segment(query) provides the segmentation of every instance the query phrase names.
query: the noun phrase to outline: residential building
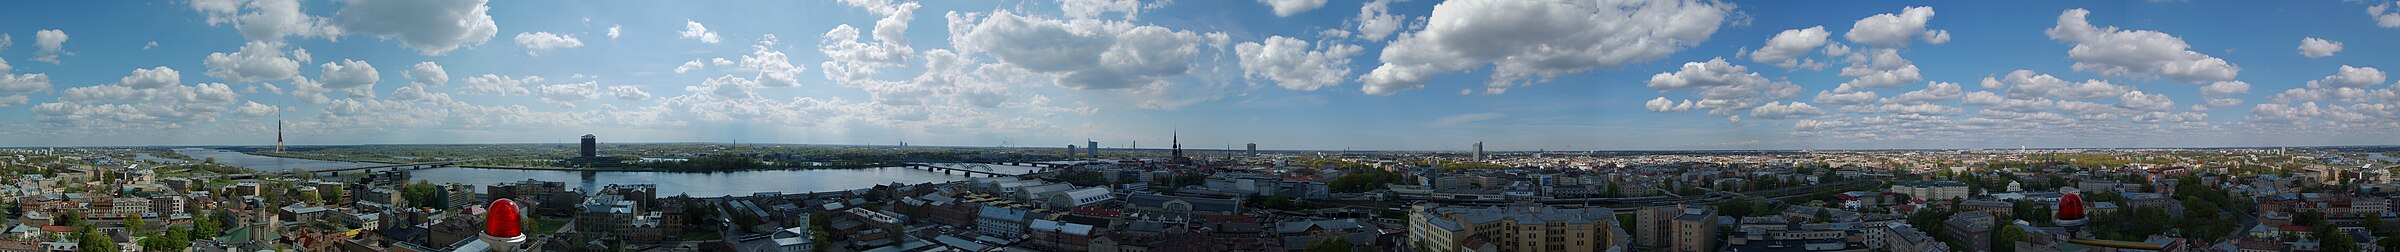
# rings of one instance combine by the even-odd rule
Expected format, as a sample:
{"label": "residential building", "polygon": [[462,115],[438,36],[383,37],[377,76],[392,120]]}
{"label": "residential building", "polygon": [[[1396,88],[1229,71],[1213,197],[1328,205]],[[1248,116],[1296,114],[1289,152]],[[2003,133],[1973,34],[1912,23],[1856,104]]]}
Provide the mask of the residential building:
{"label": "residential building", "polygon": [[1014,239],[1023,237],[1027,218],[1028,210],[1022,209],[991,206],[986,205],[977,211],[976,230],[979,234],[1007,239]]}
{"label": "residential building", "polygon": [[1432,251],[1590,251],[1630,249],[1625,241],[1631,237],[1622,232],[1615,221],[1614,212],[1604,208],[1576,208],[1555,206],[1523,205],[1476,207],[1423,204],[1411,207],[1408,243]]}

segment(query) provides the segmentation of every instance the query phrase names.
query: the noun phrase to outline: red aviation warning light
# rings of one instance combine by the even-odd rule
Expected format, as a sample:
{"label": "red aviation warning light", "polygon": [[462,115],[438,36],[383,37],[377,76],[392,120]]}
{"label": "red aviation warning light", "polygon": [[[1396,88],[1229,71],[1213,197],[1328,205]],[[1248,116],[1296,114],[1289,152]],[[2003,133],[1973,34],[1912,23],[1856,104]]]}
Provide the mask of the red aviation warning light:
{"label": "red aviation warning light", "polygon": [[492,203],[489,207],[484,233],[497,237],[514,237],[522,235],[520,230],[521,225],[515,205],[507,199],[499,199]]}
{"label": "red aviation warning light", "polygon": [[2055,216],[2057,224],[2061,226],[2080,226],[2087,220],[2085,208],[2086,204],[2077,193],[2078,190],[2070,187],[2060,189],[2063,194],[2060,199]]}
{"label": "red aviation warning light", "polygon": [[518,205],[508,199],[497,199],[487,207],[488,211],[486,216],[485,229],[480,235],[479,239],[489,246],[489,251],[508,252],[517,251],[522,244],[528,239],[522,233],[522,223],[523,215]]}

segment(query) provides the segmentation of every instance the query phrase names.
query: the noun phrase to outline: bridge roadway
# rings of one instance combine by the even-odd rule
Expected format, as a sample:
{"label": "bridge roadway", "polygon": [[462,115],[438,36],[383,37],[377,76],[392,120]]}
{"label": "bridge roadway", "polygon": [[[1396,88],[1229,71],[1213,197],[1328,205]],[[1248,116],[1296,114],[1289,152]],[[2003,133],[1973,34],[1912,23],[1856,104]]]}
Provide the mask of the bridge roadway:
{"label": "bridge roadway", "polygon": [[407,170],[433,168],[453,166],[464,161],[438,161],[434,162],[402,163],[340,168],[312,170],[310,172],[321,173],[337,173],[351,171],[374,171],[378,169]]}
{"label": "bridge roadway", "polygon": [[998,163],[998,165],[1035,164],[1029,166],[1037,168],[1024,174],[1011,174],[998,172],[988,166],[996,164],[974,163],[905,163],[909,168],[940,172],[947,174],[954,172],[963,173],[971,177],[978,174],[994,177],[1013,177],[1044,173],[1054,171],[1053,166],[1045,165],[1038,163]]}

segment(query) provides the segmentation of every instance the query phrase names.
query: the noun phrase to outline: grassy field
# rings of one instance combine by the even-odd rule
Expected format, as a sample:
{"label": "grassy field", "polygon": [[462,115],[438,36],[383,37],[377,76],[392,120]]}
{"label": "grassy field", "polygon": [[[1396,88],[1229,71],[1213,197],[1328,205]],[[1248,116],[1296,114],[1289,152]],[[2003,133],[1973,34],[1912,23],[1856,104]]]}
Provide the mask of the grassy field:
{"label": "grassy field", "polygon": [[534,234],[551,234],[555,233],[560,229],[564,227],[568,224],[569,220],[565,219],[558,219],[536,218],[535,222],[537,225]]}

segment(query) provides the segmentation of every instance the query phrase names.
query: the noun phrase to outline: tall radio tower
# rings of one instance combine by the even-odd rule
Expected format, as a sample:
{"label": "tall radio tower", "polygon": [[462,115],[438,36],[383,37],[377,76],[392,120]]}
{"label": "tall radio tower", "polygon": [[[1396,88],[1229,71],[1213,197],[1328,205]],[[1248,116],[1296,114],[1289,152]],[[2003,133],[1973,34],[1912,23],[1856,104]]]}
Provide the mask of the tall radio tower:
{"label": "tall radio tower", "polygon": [[275,151],[276,153],[280,154],[285,151],[283,130],[284,128],[284,122],[282,118],[281,108],[277,107],[278,122],[277,135]]}

